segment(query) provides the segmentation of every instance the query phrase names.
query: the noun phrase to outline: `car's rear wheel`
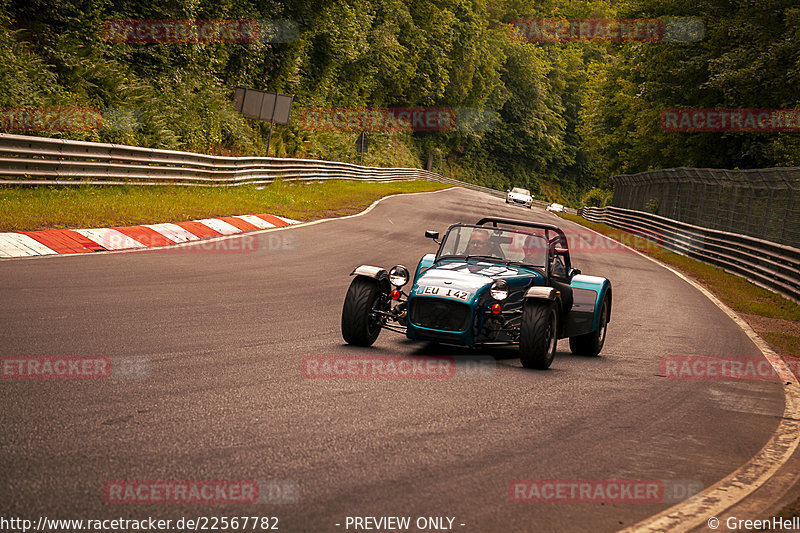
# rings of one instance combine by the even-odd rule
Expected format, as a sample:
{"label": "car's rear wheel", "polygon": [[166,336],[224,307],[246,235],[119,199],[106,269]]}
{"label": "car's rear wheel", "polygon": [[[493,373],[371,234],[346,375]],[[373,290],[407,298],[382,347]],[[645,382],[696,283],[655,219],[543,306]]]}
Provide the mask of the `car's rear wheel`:
{"label": "car's rear wheel", "polygon": [[352,282],[346,294],[342,312],[341,327],[344,340],[349,344],[361,346],[370,346],[376,341],[381,330],[381,318],[372,311],[380,303],[381,294],[376,281],[365,277],[356,277]]}
{"label": "car's rear wheel", "polygon": [[549,301],[545,302],[539,301],[529,301],[524,304],[520,333],[520,361],[525,368],[546,369],[550,366],[554,358],[557,343],[558,327],[558,318],[555,304]]}
{"label": "car's rear wheel", "polygon": [[570,350],[574,355],[597,356],[603,348],[606,335],[608,320],[608,298],[604,297],[599,313],[598,327],[592,332],[581,336],[570,337]]}

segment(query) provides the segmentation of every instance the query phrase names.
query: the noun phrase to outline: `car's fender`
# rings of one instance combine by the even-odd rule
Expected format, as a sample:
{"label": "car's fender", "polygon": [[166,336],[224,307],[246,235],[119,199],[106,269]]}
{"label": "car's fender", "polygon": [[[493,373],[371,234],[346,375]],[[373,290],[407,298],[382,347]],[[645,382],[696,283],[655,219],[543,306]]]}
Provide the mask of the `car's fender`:
{"label": "car's fender", "polygon": [[379,267],[368,265],[362,265],[357,267],[351,272],[350,276],[358,276],[375,279],[383,290],[388,291],[391,289],[388,277],[388,273],[386,269]]}
{"label": "car's fender", "polygon": [[562,316],[564,312],[563,305],[560,293],[558,290],[550,286],[532,286],[527,289],[523,297],[523,308],[526,301],[530,301],[555,302],[558,314],[559,328],[559,332],[563,331]]}
{"label": "car's fender", "polygon": [[557,292],[553,287],[545,286],[533,286],[528,288],[523,296],[524,300],[532,299],[539,300],[547,300],[554,301],[556,300]]}
{"label": "car's fender", "polygon": [[426,270],[432,266],[435,260],[436,255],[434,253],[430,253],[424,255],[419,262],[414,276],[413,283],[415,284],[419,276]]}
{"label": "car's fender", "polygon": [[612,290],[610,280],[601,277],[579,274],[572,277],[570,285],[573,293],[573,305],[566,319],[564,326],[564,335],[569,337],[586,334],[596,330],[598,326],[600,308],[604,299],[608,299],[607,321],[611,319],[612,299]]}

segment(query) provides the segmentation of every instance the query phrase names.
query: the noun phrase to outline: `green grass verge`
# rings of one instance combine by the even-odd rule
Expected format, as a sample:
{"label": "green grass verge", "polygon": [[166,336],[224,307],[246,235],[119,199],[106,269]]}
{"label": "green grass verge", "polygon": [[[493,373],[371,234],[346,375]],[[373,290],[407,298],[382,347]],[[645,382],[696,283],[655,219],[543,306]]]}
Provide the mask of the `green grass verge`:
{"label": "green grass verge", "polygon": [[628,244],[654,258],[673,267],[702,284],[718,297],[723,302],[749,322],[756,332],[776,349],[779,354],[800,357],[800,335],[795,334],[800,328],[800,305],[749,282],[743,278],[726,272],[722,269],[667,250],[653,242],[604,224],[594,223],[575,215],[558,213],[561,217],[590,228],[611,238]]}
{"label": "green grass verge", "polygon": [[244,186],[230,188],[115,186],[35,187],[0,187],[0,232],[11,232],[50,229],[107,227],[182,221],[211,217],[261,213],[275,214],[303,221],[355,213],[362,210],[378,198],[392,194],[431,191],[449,187],[444,184],[425,181],[400,181],[388,183],[369,183],[345,180],[318,182],[276,182],[262,187]]}

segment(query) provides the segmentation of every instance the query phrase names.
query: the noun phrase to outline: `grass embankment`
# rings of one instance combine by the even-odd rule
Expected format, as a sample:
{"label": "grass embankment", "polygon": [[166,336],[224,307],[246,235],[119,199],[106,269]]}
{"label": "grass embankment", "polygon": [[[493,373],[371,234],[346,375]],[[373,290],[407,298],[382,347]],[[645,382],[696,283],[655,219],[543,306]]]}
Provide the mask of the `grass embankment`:
{"label": "grass embankment", "polygon": [[392,194],[431,191],[449,187],[445,184],[423,181],[402,181],[387,183],[367,183],[355,181],[337,180],[320,182],[276,182],[262,187],[245,186],[226,188],[117,186],[29,187],[0,187],[0,232],[11,232],[53,229],[107,227],[182,221],[221,216],[262,213],[276,214],[303,221],[357,213],[379,198]]}
{"label": "grass embankment", "polygon": [[800,357],[800,306],[789,300],[753,284],[743,278],[726,272],[722,269],[669,251],[653,242],[604,224],[591,222],[578,216],[558,213],[564,218],[590,228],[616,240],[629,244],[633,244],[635,248],[658,260],[675,268],[703,285],[750,324],[752,328],[780,354],[793,357]]}

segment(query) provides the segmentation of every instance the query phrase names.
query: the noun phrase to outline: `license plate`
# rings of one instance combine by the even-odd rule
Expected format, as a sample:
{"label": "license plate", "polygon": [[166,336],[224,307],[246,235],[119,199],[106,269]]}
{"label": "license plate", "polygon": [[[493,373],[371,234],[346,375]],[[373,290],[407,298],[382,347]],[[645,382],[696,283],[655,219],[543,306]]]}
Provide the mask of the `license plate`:
{"label": "license plate", "polygon": [[443,297],[452,298],[464,301],[468,300],[469,296],[469,292],[467,291],[459,290],[451,288],[438,287],[432,286],[422,286],[417,289],[417,295],[426,295]]}

